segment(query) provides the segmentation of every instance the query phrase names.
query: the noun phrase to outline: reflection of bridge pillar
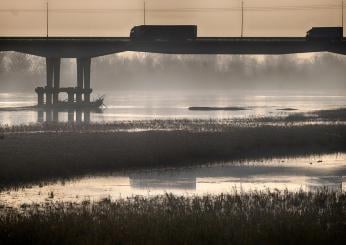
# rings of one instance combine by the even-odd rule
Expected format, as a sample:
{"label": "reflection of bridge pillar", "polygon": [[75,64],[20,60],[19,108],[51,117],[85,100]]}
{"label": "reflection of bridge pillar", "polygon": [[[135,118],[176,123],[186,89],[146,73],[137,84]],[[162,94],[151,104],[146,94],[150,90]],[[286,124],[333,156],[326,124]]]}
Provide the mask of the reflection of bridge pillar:
{"label": "reflection of bridge pillar", "polygon": [[54,122],[58,122],[59,120],[58,114],[58,110],[57,109],[53,109],[53,120]]}
{"label": "reflection of bridge pillar", "polygon": [[84,113],[84,123],[90,123],[90,111],[89,110],[85,110]]}
{"label": "reflection of bridge pillar", "polygon": [[48,91],[46,91],[46,104],[51,106],[52,102],[52,94],[53,96],[53,104],[55,104],[58,102],[58,98],[59,92],[52,89],[59,89],[60,85],[60,58],[52,58],[46,57],[46,63],[47,81],[47,85]]}
{"label": "reflection of bridge pillar", "polygon": [[91,62],[91,58],[77,58],[77,82],[76,101],[78,102],[82,102],[82,96],[84,93],[84,102],[89,103],[90,101],[91,87],[90,89],[91,82],[90,84]]}
{"label": "reflection of bridge pillar", "polygon": [[73,123],[74,121],[74,111],[75,110],[72,109],[68,110],[68,121],[69,123]]}
{"label": "reflection of bridge pillar", "polygon": [[39,109],[37,112],[37,120],[40,124],[41,123],[44,121],[44,111]]}
{"label": "reflection of bridge pillar", "polygon": [[47,111],[46,109],[46,122],[51,122],[52,120],[52,110],[48,109]]}
{"label": "reflection of bridge pillar", "polygon": [[76,121],[77,123],[81,123],[82,121],[82,111],[80,110],[76,110]]}
{"label": "reflection of bridge pillar", "polygon": [[53,104],[57,104],[58,103],[59,93],[58,89],[60,88],[60,65],[61,61],[60,58],[54,58],[53,61],[53,74],[54,78],[53,85],[54,89],[53,96]]}

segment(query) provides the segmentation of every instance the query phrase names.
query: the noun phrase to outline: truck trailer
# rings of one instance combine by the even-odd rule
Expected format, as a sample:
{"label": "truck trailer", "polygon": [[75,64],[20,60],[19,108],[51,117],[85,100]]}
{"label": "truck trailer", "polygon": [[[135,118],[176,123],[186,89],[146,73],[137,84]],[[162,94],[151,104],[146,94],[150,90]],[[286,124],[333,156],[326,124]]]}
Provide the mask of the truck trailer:
{"label": "truck trailer", "polygon": [[314,27],[308,31],[306,36],[307,40],[331,40],[338,41],[342,40],[343,36],[343,28],[341,27]]}
{"label": "truck trailer", "polygon": [[141,26],[136,26],[131,29],[130,36],[130,40],[147,41],[184,41],[193,40],[197,38],[197,25],[139,25]]}

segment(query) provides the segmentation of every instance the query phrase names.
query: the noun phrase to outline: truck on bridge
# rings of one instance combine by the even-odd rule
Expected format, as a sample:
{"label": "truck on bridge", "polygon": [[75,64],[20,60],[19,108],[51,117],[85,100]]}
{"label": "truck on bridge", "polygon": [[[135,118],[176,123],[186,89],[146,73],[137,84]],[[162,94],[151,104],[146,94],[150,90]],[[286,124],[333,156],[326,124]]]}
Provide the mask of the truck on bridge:
{"label": "truck on bridge", "polygon": [[143,41],[182,41],[195,40],[197,37],[197,25],[139,25],[141,26],[136,26],[131,29],[130,35],[130,39],[136,41],[134,40]]}
{"label": "truck on bridge", "polygon": [[341,41],[343,38],[343,27],[314,27],[308,31],[306,36],[307,40],[319,40],[323,41],[328,40]]}

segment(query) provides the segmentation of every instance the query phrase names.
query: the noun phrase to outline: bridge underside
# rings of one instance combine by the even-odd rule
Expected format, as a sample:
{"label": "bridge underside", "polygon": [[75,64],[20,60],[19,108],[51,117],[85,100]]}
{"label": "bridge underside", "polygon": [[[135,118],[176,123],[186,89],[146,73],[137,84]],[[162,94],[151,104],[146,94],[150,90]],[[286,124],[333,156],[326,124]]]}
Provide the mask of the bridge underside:
{"label": "bridge underside", "polygon": [[61,58],[84,58],[100,56],[127,51],[150,52],[155,53],[178,54],[276,54],[303,53],[310,52],[329,52],[341,54],[346,54],[346,40],[340,41],[308,41],[304,38],[199,38],[195,40],[178,42],[170,41],[132,41],[128,38],[0,38],[0,51],[15,51],[44,57]]}

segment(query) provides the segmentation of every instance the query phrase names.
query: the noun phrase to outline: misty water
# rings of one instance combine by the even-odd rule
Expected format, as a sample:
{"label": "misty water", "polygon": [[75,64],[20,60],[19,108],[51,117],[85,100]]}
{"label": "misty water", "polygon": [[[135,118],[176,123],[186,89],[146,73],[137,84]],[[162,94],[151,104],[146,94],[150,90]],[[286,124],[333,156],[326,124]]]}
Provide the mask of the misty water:
{"label": "misty water", "polygon": [[66,181],[60,181],[0,192],[0,202],[7,206],[18,206],[25,204],[58,201],[81,202],[85,200],[96,201],[106,198],[114,199],[131,197],[135,195],[148,196],[169,193],[187,196],[211,194],[258,191],[316,191],[325,188],[332,191],[341,192],[346,192],[346,154],[328,154],[294,158],[290,158],[263,160],[250,160],[242,162],[215,164],[199,166],[164,169],[155,169],[138,171],[120,172],[104,175],[87,176]]}
{"label": "misty water", "polygon": [[[301,112],[306,112],[314,110],[334,109],[346,106],[346,95],[339,92],[326,93],[318,92],[296,91],[290,91],[283,93],[279,91],[222,91],[217,91],[125,91],[94,92],[94,97],[105,95],[105,103],[106,107],[100,112],[91,112],[90,118],[91,122],[109,122],[123,120],[177,119],[221,119],[272,116],[284,116],[290,113]],[[31,106],[36,104],[36,95],[33,93],[0,93],[0,124],[13,125],[35,123],[42,119],[35,110],[15,111],[1,110],[1,108]],[[187,109],[194,106],[217,107],[237,107],[246,108],[246,110],[230,111],[192,111]],[[68,112],[58,112],[58,120],[62,122],[68,122]],[[297,110],[289,111],[283,111],[279,109],[290,108]]]}

